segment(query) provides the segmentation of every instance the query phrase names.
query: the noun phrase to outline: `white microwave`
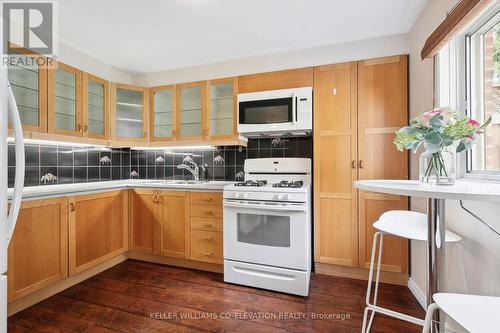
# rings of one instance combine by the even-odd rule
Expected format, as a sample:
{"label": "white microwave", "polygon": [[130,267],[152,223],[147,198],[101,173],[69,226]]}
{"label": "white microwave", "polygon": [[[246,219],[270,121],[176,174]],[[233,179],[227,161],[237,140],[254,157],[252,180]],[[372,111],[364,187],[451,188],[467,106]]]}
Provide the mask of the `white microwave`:
{"label": "white microwave", "polygon": [[311,134],[312,130],[312,87],[303,87],[298,88],[238,94],[238,133],[247,137],[278,136],[306,136]]}

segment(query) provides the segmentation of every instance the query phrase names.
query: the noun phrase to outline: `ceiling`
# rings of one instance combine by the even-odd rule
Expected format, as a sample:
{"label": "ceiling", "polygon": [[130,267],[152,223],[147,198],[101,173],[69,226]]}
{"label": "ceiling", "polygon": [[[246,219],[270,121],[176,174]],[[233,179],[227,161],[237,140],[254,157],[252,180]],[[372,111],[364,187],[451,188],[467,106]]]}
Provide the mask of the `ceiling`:
{"label": "ceiling", "polygon": [[59,0],[58,5],[58,38],[60,42],[111,66],[133,73],[145,73],[212,63],[252,56],[404,33],[408,32],[428,0],[189,0]]}

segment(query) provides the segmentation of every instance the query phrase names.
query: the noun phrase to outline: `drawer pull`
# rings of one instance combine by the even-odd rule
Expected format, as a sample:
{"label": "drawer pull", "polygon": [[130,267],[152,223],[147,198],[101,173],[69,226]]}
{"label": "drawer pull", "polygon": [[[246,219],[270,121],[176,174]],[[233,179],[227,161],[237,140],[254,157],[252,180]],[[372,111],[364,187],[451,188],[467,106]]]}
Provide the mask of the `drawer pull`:
{"label": "drawer pull", "polygon": [[209,202],[214,200],[211,198],[204,198],[203,200]]}
{"label": "drawer pull", "polygon": [[213,240],[213,236],[202,236],[203,239],[208,241],[212,241]]}
{"label": "drawer pull", "polygon": [[213,215],[214,214],[213,211],[206,211],[205,214],[209,215]]}
{"label": "drawer pull", "polygon": [[213,253],[211,252],[205,251],[204,250],[202,254],[206,256],[213,256]]}
{"label": "drawer pull", "polygon": [[205,223],[204,226],[210,228],[212,228],[214,226],[210,223]]}

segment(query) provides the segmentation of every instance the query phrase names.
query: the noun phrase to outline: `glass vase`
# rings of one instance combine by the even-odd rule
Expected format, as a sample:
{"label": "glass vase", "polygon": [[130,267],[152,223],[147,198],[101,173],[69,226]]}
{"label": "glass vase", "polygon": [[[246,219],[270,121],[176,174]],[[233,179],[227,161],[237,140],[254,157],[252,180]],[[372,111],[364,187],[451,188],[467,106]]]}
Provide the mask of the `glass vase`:
{"label": "glass vase", "polygon": [[422,183],[428,183],[440,185],[454,185],[456,178],[456,156],[455,152],[445,148],[441,151],[432,153],[426,151],[421,154],[419,160],[419,178]]}

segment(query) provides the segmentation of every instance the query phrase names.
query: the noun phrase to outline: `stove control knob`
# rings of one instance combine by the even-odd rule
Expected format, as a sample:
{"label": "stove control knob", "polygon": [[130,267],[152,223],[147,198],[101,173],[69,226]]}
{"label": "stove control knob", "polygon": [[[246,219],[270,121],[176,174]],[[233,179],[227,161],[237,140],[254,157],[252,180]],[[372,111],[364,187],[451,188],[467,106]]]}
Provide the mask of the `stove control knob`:
{"label": "stove control knob", "polygon": [[287,194],[283,194],[282,197],[283,200],[289,200],[289,195]]}
{"label": "stove control knob", "polygon": [[278,194],[274,197],[278,200],[283,200],[285,196],[286,195],[280,194]]}
{"label": "stove control knob", "polygon": [[243,193],[242,196],[244,198],[248,198],[248,193]]}
{"label": "stove control knob", "polygon": [[235,198],[241,198],[242,196],[242,194],[238,192],[237,192],[234,194]]}

